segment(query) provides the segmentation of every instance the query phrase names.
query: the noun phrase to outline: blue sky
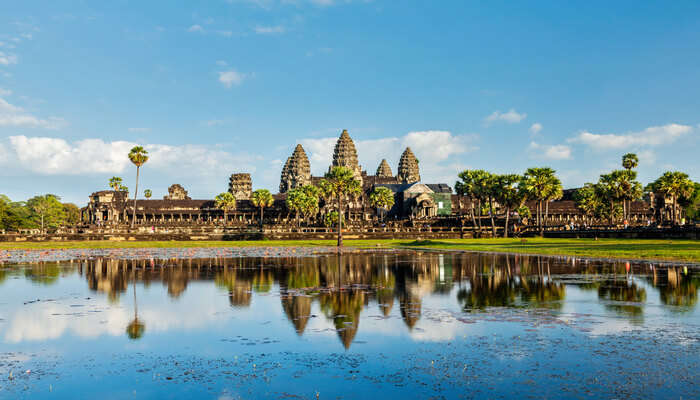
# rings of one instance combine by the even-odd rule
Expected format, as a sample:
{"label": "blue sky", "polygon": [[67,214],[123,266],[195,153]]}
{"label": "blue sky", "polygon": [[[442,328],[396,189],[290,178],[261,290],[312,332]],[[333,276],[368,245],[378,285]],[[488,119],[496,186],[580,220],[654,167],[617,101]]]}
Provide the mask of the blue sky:
{"label": "blue sky", "polygon": [[160,198],[171,183],[180,183],[196,198],[211,198],[226,189],[231,172],[252,172],[254,188],[277,189],[282,165],[298,142],[305,146],[315,174],[321,174],[329,164],[333,143],[343,128],[348,130],[358,145],[360,164],[372,174],[382,158],[387,158],[395,173],[401,150],[409,144],[421,162],[423,181],[454,183],[458,171],[467,167],[521,173],[526,167],[547,165],[556,168],[566,187],[576,187],[619,165],[620,155],[630,151],[640,154],[640,178],[645,184],[668,169],[680,169],[700,181],[698,136],[700,117],[700,2],[572,2],[452,1],[248,0],[114,2],[0,0],[0,192],[18,200],[49,191],[84,206],[90,192],[106,188],[107,178],[118,174],[132,189],[135,172],[124,155],[134,143],[145,145],[153,155],[142,171],[141,189],[149,188]]}

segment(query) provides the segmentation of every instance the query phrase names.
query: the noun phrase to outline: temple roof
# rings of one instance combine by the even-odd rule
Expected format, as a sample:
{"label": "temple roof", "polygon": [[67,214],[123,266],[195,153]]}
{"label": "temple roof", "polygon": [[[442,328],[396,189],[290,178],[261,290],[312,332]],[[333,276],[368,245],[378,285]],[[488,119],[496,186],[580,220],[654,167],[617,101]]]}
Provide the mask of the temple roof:
{"label": "temple roof", "polygon": [[407,147],[401,156],[399,163],[397,177],[401,183],[412,183],[420,181],[420,175],[418,163],[417,159],[409,147]]}
{"label": "temple roof", "polygon": [[382,159],[382,160],[377,169],[376,176],[381,177],[392,177],[393,175],[390,167],[386,159]]}
{"label": "temple roof", "polygon": [[343,130],[335,146],[331,168],[340,166],[349,168],[354,172],[355,178],[359,178],[361,181],[361,170],[359,166],[356,148],[353,141],[346,130]]}
{"label": "temple roof", "polygon": [[287,160],[282,171],[280,185],[280,192],[284,193],[292,189],[311,183],[311,179],[310,162],[301,144],[297,144],[291,156]]}

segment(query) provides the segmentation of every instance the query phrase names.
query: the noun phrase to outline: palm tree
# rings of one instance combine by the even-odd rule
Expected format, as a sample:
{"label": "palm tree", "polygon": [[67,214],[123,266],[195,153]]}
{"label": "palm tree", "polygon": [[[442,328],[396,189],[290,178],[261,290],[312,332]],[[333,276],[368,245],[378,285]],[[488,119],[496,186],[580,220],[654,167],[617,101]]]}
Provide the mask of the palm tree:
{"label": "palm tree", "polygon": [[461,181],[457,181],[455,184],[455,190],[458,195],[465,196],[469,199],[470,203],[470,214],[472,221],[473,226],[476,228],[476,221],[474,207],[474,203],[476,200],[476,189],[475,185],[477,170],[465,170],[460,172],[458,176]]}
{"label": "palm tree", "polygon": [[648,190],[653,192],[660,193],[671,198],[672,202],[672,219],[674,223],[678,222],[679,216],[677,210],[677,205],[679,200],[690,198],[694,194],[695,187],[694,183],[690,180],[688,175],[684,173],[676,171],[667,171],[655,181],[648,185]]}
{"label": "palm tree", "polygon": [[504,233],[504,237],[508,237],[509,218],[511,211],[519,209],[523,204],[527,194],[519,187],[522,180],[522,176],[515,174],[508,174],[504,175],[495,175],[494,192],[496,202],[506,209],[506,213]]}
{"label": "palm tree", "polygon": [[296,188],[287,192],[286,203],[288,210],[295,212],[295,217],[298,228],[301,223],[299,218],[299,214],[303,211],[306,194],[300,188]]}
{"label": "palm tree", "polygon": [[482,228],[482,222],[483,210],[482,203],[488,200],[491,194],[492,188],[492,175],[490,172],[483,170],[476,170],[474,177],[474,191],[477,201],[477,205],[479,213],[478,226],[479,224],[479,232]]}
{"label": "palm tree", "polygon": [[370,204],[372,207],[379,208],[383,209],[387,211],[393,207],[395,201],[393,192],[389,189],[385,187],[376,187],[370,195],[369,198]]}
{"label": "palm tree", "polygon": [[146,199],[150,199],[152,196],[152,191],[150,189],[146,189],[144,192],[144,196]]}
{"label": "palm tree", "polygon": [[587,182],[583,187],[579,189],[574,193],[573,198],[576,205],[583,212],[585,216],[591,219],[596,217],[596,215],[601,205],[600,199],[596,194],[595,185]]}
{"label": "palm tree", "polygon": [[134,194],[133,209],[132,222],[131,227],[133,228],[135,224],[136,218],[136,202],[138,191],[138,184],[140,168],[143,165],[149,160],[148,153],[142,146],[136,146],[131,149],[128,155],[131,162],[135,165],[137,169],[136,180],[136,185]]}
{"label": "palm tree", "polygon": [[[544,204],[551,200],[562,197],[562,188],[561,181],[557,178],[553,169],[548,167],[541,168],[528,168],[525,173],[522,180],[523,188],[529,198],[537,202],[537,221],[541,237],[544,233],[544,230],[542,217]],[[548,207],[545,213],[545,218],[547,217]]]}
{"label": "palm tree", "polygon": [[227,224],[227,216],[228,212],[236,209],[236,199],[234,195],[229,192],[223,192],[215,197],[215,204],[217,208],[223,210],[224,216],[224,223]]}
{"label": "palm tree", "polygon": [[617,170],[607,174],[601,174],[597,188],[597,194],[607,201],[610,208],[610,223],[612,226],[615,222],[615,203],[622,200],[624,197],[624,188],[622,183],[624,178],[621,176],[626,171]]}
{"label": "palm tree", "polygon": [[260,228],[262,232],[263,226],[264,214],[263,212],[264,208],[272,206],[274,203],[274,199],[272,195],[269,190],[265,189],[258,189],[252,193],[251,199],[251,203],[256,207],[260,208]]}
{"label": "palm tree", "polygon": [[633,153],[628,153],[622,156],[622,164],[623,168],[629,171],[636,168],[638,165],[639,160],[638,159],[637,155]]}
{"label": "palm tree", "polygon": [[113,189],[115,191],[119,191],[119,190],[122,185],[123,181],[121,177],[113,176],[109,181],[109,187]]}
{"label": "palm tree", "polygon": [[353,171],[345,167],[334,167],[326,174],[325,179],[331,198],[336,200],[336,205],[339,217],[338,220],[338,236],[337,245],[339,248],[343,246],[342,237],[342,230],[344,211],[344,201],[348,201],[350,198],[355,197],[361,192],[361,183],[354,178]]}

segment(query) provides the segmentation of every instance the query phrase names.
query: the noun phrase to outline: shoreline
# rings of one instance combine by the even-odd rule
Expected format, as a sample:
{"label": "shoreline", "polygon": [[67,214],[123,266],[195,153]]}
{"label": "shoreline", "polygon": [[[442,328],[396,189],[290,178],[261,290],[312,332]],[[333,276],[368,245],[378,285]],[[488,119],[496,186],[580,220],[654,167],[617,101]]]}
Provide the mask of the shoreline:
{"label": "shoreline", "polygon": [[[466,252],[490,254],[509,254],[561,258],[565,257],[592,261],[648,263],[696,266],[700,264],[700,241],[612,239],[538,239],[464,239],[415,241],[410,239],[400,240],[347,240],[343,252],[348,253],[370,251],[403,250],[433,252]],[[307,256],[336,253],[335,241],[330,240],[286,241],[206,242],[193,241],[181,242],[113,242],[109,241],[87,242],[0,243],[0,264],[31,262],[51,262],[89,259],[97,257],[122,259],[159,258],[158,253],[166,258],[177,257],[211,258],[222,257],[264,257]]]}

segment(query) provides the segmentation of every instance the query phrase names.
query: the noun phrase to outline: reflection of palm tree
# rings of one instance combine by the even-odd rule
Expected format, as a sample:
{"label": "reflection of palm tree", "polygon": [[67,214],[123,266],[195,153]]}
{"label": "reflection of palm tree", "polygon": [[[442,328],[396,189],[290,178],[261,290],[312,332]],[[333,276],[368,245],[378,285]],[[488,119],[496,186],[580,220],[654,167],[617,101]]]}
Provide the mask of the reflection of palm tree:
{"label": "reflection of palm tree", "polygon": [[134,303],[134,319],[127,325],[126,332],[130,340],[136,340],[140,339],[143,335],[145,331],[145,324],[138,319],[137,307],[137,303],[135,283],[135,278],[133,283]]}
{"label": "reflection of palm tree", "polygon": [[660,299],[662,303],[668,306],[672,306],[672,311],[678,311],[685,312],[693,310],[698,301],[698,287],[700,283],[698,279],[682,273],[680,269],[669,267],[667,271],[667,285],[659,287],[660,295]]}
{"label": "reflection of palm tree", "polygon": [[634,282],[623,280],[618,281],[614,280],[610,280],[601,284],[598,288],[598,297],[602,300],[606,300],[611,303],[606,304],[605,307],[622,315],[635,316],[640,316],[643,312],[643,304],[646,299],[646,290],[637,286]]}

